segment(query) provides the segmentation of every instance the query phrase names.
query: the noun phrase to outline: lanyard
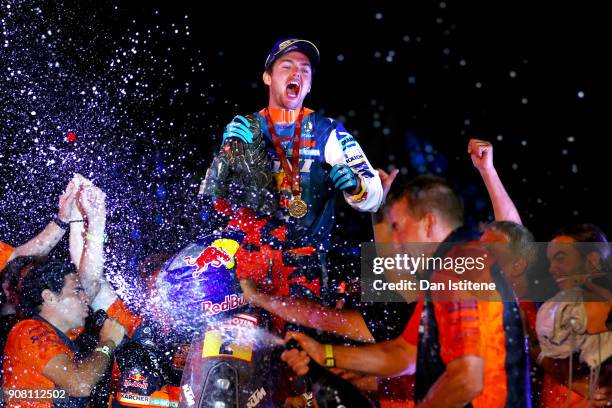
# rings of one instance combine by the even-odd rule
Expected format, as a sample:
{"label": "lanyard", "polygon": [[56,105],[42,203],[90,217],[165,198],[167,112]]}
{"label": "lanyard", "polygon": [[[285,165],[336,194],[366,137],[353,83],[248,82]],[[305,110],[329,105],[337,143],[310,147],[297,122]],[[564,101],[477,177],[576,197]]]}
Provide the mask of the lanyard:
{"label": "lanyard", "polygon": [[299,169],[299,155],[301,132],[302,122],[304,114],[304,108],[301,109],[295,124],[295,128],[293,137],[292,160],[292,167],[290,168],[283,148],[282,148],[280,139],[277,135],[267,107],[265,110],[265,117],[270,135],[276,152],[278,156],[284,172],[290,177],[292,193],[296,197],[300,195],[301,189],[301,183]]}

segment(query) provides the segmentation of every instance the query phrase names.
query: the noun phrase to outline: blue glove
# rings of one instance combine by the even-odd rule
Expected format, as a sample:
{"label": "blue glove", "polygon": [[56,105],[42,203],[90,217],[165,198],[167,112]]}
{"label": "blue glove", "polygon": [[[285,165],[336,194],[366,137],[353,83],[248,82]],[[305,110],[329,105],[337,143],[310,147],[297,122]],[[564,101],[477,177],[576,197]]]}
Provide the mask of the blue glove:
{"label": "blue glove", "polygon": [[248,120],[243,116],[237,115],[226,127],[223,134],[222,143],[223,146],[229,138],[236,138],[246,143],[252,143],[254,135],[250,129],[250,124]]}
{"label": "blue glove", "polygon": [[336,188],[342,191],[346,191],[351,192],[355,190],[359,186],[359,182],[358,178],[346,164],[339,164],[334,166],[333,166],[330,172],[330,176]]}

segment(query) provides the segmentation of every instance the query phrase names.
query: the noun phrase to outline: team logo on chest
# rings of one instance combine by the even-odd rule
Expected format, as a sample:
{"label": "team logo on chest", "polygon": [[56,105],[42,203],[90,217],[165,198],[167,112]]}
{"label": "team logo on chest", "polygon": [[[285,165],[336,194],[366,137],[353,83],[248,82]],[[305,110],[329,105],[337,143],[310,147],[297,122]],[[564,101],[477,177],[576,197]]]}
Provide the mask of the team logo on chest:
{"label": "team logo on chest", "polygon": [[313,129],[313,125],[311,121],[309,119],[304,125],[303,130],[305,134],[309,134],[311,133]]}

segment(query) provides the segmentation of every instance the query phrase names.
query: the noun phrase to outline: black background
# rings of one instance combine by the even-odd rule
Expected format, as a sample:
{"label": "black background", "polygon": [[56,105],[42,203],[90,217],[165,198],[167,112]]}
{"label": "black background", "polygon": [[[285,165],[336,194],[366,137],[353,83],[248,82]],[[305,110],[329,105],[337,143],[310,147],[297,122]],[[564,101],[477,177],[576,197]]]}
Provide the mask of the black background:
{"label": "black background", "polygon": [[[260,110],[268,100],[261,78],[263,63],[273,43],[284,36],[298,36],[315,42],[321,51],[321,65],[314,77],[313,91],[304,104],[341,120],[355,134],[375,168],[400,167],[406,178],[427,171],[447,177],[464,199],[470,225],[491,219],[492,211],[478,174],[465,151],[470,137],[493,140],[495,164],[526,225],[534,232],[538,241],[547,240],[560,226],[576,222],[594,222],[608,232],[612,229],[607,202],[607,140],[610,131],[604,118],[609,44],[610,30],[603,20],[603,7],[583,1],[569,4],[513,1],[381,2],[272,3],[134,2],[81,1],[77,2],[21,2],[43,5],[42,18],[31,15],[29,6],[20,9],[26,16],[16,20],[21,45],[2,49],[2,65],[33,67],[47,57],[28,45],[39,42],[28,34],[49,25],[62,28],[54,46],[75,89],[57,88],[52,100],[63,100],[45,117],[52,132],[45,135],[60,146],[57,157],[81,157],[82,161],[65,160],[60,170],[39,165],[30,136],[23,133],[28,118],[18,112],[22,105],[17,87],[6,85],[2,92],[3,129],[0,135],[6,162],[0,167],[3,220],[1,227],[2,240],[17,244],[45,225],[56,205],[56,198],[72,171],[81,171],[95,179],[110,195],[111,219],[135,246],[148,237],[158,251],[162,242],[175,242],[171,251],[198,234],[199,210],[194,207],[197,184],[218,145],[223,127],[236,114]],[[338,200],[341,230],[336,231],[336,240],[356,243],[370,239],[369,216],[352,211]],[[117,100],[112,91],[121,88],[121,75],[139,71],[150,80],[150,97],[128,93]],[[74,102],[79,81],[105,87],[105,99],[90,110]],[[137,31],[146,42],[125,67],[109,70],[108,61],[129,49]],[[77,130],[79,143],[71,145],[65,141],[66,130]],[[100,120],[110,111],[115,124]],[[93,165],[99,155],[105,165]],[[39,77],[52,79],[43,69]],[[164,166],[163,177],[155,172]]]}
{"label": "black background", "polygon": [[[193,43],[184,44],[189,49],[201,51],[209,69],[207,77],[221,89],[216,97],[229,100],[227,104],[216,101],[212,109],[224,124],[237,112],[249,112],[263,107],[268,97],[261,80],[262,66],[271,45],[279,38],[295,35],[317,43],[323,59],[306,106],[324,109],[328,115],[345,120],[347,128],[355,132],[373,165],[405,167],[410,177],[420,171],[411,165],[407,134],[412,133],[422,142],[429,142],[449,163],[442,173],[462,191],[468,208],[479,221],[491,213],[484,191],[465,151],[470,136],[495,142],[495,164],[525,222],[540,240],[546,240],[561,225],[586,220],[611,229],[605,197],[607,166],[607,130],[603,118],[604,62],[610,30],[603,25],[603,9],[589,3],[483,2],[420,2],[316,3],[269,5],[228,4],[224,7],[195,7],[184,1],[138,7],[131,2],[126,14],[146,14],[150,6],[171,20],[188,13],[193,29]],[[391,50],[395,53],[392,63],[385,60]]]}

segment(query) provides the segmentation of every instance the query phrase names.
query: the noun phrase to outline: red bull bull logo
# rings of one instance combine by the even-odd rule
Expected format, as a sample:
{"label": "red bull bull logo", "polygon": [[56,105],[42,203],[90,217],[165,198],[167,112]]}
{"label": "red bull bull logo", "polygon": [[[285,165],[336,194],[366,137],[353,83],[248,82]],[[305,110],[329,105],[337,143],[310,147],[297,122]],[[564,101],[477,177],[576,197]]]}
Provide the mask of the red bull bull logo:
{"label": "red bull bull logo", "polygon": [[196,266],[196,270],[192,274],[192,278],[197,278],[208,269],[209,265],[216,268],[223,266],[230,268],[234,268],[234,256],[238,249],[239,243],[236,241],[228,239],[217,239],[202,251],[194,258],[190,256],[183,257],[188,266]]}
{"label": "red bull bull logo", "polygon": [[124,381],[123,386],[126,387],[133,387],[146,390],[148,387],[148,383],[147,378],[142,375],[138,373],[134,374],[130,374],[128,378]]}

